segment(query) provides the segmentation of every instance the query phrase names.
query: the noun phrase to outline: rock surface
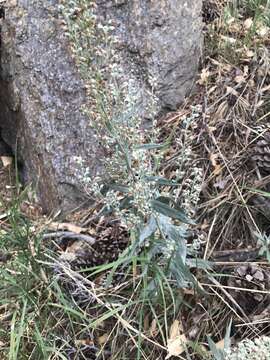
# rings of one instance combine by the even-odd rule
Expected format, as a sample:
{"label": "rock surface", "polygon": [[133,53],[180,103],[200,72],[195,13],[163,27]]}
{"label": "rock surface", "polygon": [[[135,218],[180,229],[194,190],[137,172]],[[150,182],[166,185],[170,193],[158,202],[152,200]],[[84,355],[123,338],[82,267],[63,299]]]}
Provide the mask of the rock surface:
{"label": "rock surface", "polygon": [[85,90],[69,52],[67,41],[60,29],[58,16],[57,1],[39,1],[35,0],[25,1],[19,0],[17,6],[7,8],[2,28],[0,103],[1,114],[0,121],[3,139],[15,149],[17,143],[20,160],[24,165],[23,174],[27,182],[31,182],[36,185],[42,206],[46,212],[55,209],[69,210],[84,201],[84,196],[80,191],[80,181],[78,177],[80,166],[74,160],[74,156],[81,156],[87,161],[94,174],[98,166],[98,156],[99,148],[88,125],[90,121],[80,110],[85,101]]}
{"label": "rock surface", "polygon": [[98,1],[98,12],[102,14],[105,20],[112,20],[116,28],[115,34],[120,41],[119,50],[126,66],[130,70],[142,79],[142,86],[148,86],[154,82],[153,87],[161,103],[162,108],[174,110],[183,102],[184,98],[191,89],[194,82],[194,77],[196,73],[201,52],[201,42],[202,38],[201,31],[202,22],[201,18],[202,0],[161,0],[157,1],[137,0],[109,0],[105,1]]}
{"label": "rock surface", "polygon": [[[18,151],[19,159],[23,164],[25,180],[35,184],[43,209],[47,212],[58,208],[67,211],[81,204],[85,199],[81,186],[81,167],[74,159],[79,156],[91,170],[91,175],[95,175],[101,165],[99,161],[102,155],[102,151],[89,125],[89,118],[81,112],[81,107],[87,102],[85,87],[72,58],[67,40],[62,29],[57,0],[16,0],[7,5],[5,18],[2,24],[1,39],[0,108],[0,126],[2,137],[13,149]],[[101,18],[113,20],[117,26],[115,32],[120,41],[119,52],[127,68],[127,78],[130,70],[145,88],[149,88],[149,83],[154,81],[154,88],[160,100],[161,109],[174,109],[183,101],[184,97],[191,89],[197,69],[201,48],[201,0],[169,0],[151,1],[145,0],[109,1],[97,1],[97,10]]]}

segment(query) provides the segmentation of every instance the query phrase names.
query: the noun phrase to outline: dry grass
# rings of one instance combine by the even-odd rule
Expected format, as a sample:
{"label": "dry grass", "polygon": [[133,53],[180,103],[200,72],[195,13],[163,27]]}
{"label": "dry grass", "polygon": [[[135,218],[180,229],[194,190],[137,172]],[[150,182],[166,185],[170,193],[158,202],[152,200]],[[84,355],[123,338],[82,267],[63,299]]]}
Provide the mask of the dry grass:
{"label": "dry grass", "polygon": [[[211,5],[210,12],[215,8],[215,15],[209,18],[209,23],[205,29],[206,53],[194,97],[188,100],[183,109],[166,120],[164,127],[176,126],[179,130],[177,135],[181,137],[181,123],[185,117],[191,115],[190,104],[201,105],[202,111],[197,120],[197,124],[192,143],[195,156],[194,164],[200,164],[204,170],[204,184],[198,211],[201,227],[197,230],[206,232],[206,246],[204,250],[204,258],[214,261],[216,276],[208,284],[200,283],[209,293],[207,300],[202,298],[185,320],[186,327],[190,336],[196,334],[196,340],[204,340],[206,334],[211,334],[217,341],[224,337],[224,326],[232,317],[234,340],[238,341],[247,337],[254,338],[265,334],[270,335],[269,286],[270,267],[268,263],[253,256],[252,252],[257,246],[256,232],[269,232],[269,217],[267,213],[270,203],[264,202],[264,207],[258,205],[257,196],[251,189],[269,190],[269,174],[258,168],[252,158],[255,143],[270,131],[269,118],[269,99],[270,79],[269,56],[269,28],[267,34],[262,22],[253,18],[253,26],[249,22],[251,13],[241,13],[238,18],[228,14],[227,2],[223,2],[213,1],[206,1],[207,6]],[[253,280],[247,281],[249,271],[256,271],[257,268],[265,274],[261,284]],[[239,261],[239,254],[248,254]],[[242,279],[239,275],[239,269],[243,270]],[[222,14],[226,9],[227,21]],[[250,262],[250,268],[243,269]]]}

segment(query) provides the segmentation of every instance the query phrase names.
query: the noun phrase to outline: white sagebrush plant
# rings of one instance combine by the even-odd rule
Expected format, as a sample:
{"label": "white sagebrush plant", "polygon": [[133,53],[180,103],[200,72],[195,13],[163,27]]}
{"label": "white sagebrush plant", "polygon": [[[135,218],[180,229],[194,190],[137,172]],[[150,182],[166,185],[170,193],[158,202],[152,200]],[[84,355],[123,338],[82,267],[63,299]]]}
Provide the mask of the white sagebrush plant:
{"label": "white sagebrush plant", "polygon": [[225,352],[225,356],[224,360],[270,360],[270,337],[264,336],[251,340],[248,339],[241,341],[237,346]]}
{"label": "white sagebrush plant", "polygon": [[256,231],[255,235],[257,236],[257,244],[259,248],[259,255],[264,256],[265,256],[268,262],[270,263],[270,237],[264,233],[257,233]]}
{"label": "white sagebrush plant", "polygon": [[[84,109],[91,120],[91,126],[95,129],[97,138],[109,156],[104,158],[104,174],[91,178],[89,168],[85,167],[83,159],[75,158],[81,165],[81,182],[88,194],[103,206],[100,216],[113,212],[129,231],[133,240],[125,255],[137,255],[142,251],[146,252],[149,265],[156,264],[162,268],[169,281],[171,277],[180,287],[192,284],[194,280],[186,265],[187,255],[192,252],[192,248],[187,249],[186,242],[188,226],[195,223],[189,218],[193,213],[190,208],[196,206],[201,188],[202,176],[200,169],[196,169],[193,180],[189,183],[190,191],[185,191],[183,200],[180,194],[175,191],[181,184],[181,177],[173,181],[162,177],[161,163],[170,144],[169,139],[160,144],[158,131],[155,118],[159,110],[158,101],[151,90],[142,92],[138,81],[131,72],[127,82],[126,69],[114,47],[118,40],[114,34],[114,28],[110,22],[103,24],[96,18],[94,1],[86,0],[65,0],[65,6],[61,7],[73,53],[88,90],[89,103]],[[179,158],[179,168],[183,173],[183,159]],[[189,123],[196,119],[195,115],[188,119]],[[208,266],[203,261],[201,266]],[[150,83],[155,83],[153,78]]]}
{"label": "white sagebrush plant", "polygon": [[252,340],[246,339],[240,342],[235,346],[231,346],[231,331],[232,319],[227,327],[226,332],[224,339],[224,348],[222,349],[218,348],[211,338],[208,336],[208,343],[210,348],[211,354],[211,358],[215,360],[270,360],[270,337],[266,336],[262,336],[258,338]]}

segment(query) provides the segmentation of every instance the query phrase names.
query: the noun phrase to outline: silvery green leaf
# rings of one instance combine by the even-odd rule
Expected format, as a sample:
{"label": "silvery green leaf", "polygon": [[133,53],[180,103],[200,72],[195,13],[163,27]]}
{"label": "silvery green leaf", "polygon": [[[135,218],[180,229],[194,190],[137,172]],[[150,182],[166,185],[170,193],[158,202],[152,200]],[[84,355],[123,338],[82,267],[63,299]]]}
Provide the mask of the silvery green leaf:
{"label": "silvery green leaf", "polygon": [[158,224],[161,231],[167,240],[167,243],[163,245],[168,247],[170,243],[175,250],[177,250],[179,257],[180,255],[183,262],[184,264],[186,260],[187,251],[185,238],[186,234],[186,229],[185,227],[177,226],[173,225],[168,217],[161,215],[158,219]]}
{"label": "silvery green leaf", "polygon": [[163,149],[169,146],[170,144],[170,142],[166,142],[164,143],[159,144],[155,143],[151,143],[139,145],[135,148],[139,149],[148,150],[159,149]]}
{"label": "silvery green leaf", "polygon": [[164,186],[180,186],[180,184],[172,180],[168,180],[168,179],[157,176],[148,176],[145,178],[149,181],[154,181],[157,185]]}
{"label": "silvery green leaf", "polygon": [[115,184],[111,183],[113,184],[108,184],[109,187],[114,190],[117,191],[124,193],[128,193],[129,191],[129,187],[124,185],[119,184]]}
{"label": "silvery green leaf", "polygon": [[139,241],[140,245],[141,244],[154,233],[157,229],[157,223],[155,218],[153,217],[155,216],[151,216],[148,223],[146,225],[142,230],[140,234]]}
{"label": "silvery green leaf", "polygon": [[213,341],[209,336],[207,336],[207,340],[208,340],[209,347],[213,355],[215,360],[225,360],[225,356],[223,351],[220,349],[218,349],[216,345]]}
{"label": "silvery green leaf", "polygon": [[180,255],[177,251],[172,258],[170,262],[169,267],[170,272],[173,276],[177,282],[177,286],[181,288],[186,287],[190,284],[191,284],[195,285],[195,281],[187,266],[184,264]]}
{"label": "silvery green leaf", "polygon": [[189,268],[194,268],[210,270],[212,269],[212,263],[209,261],[201,259],[195,258],[191,258],[186,260],[186,264],[187,264]]}
{"label": "silvery green leaf", "polygon": [[151,203],[153,209],[159,213],[171,218],[174,219],[180,220],[181,222],[194,225],[196,223],[188,217],[183,210],[176,209],[165,203],[159,200],[152,200]]}
{"label": "silvery green leaf", "polygon": [[123,198],[120,202],[120,209],[128,209],[130,206],[131,208],[133,197],[131,196],[127,196]]}

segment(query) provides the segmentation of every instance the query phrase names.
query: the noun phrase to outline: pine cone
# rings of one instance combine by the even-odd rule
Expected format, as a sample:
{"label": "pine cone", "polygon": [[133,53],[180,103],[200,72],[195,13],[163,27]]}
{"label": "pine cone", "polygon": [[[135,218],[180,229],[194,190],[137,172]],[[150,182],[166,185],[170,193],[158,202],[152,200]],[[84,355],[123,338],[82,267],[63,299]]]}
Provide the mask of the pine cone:
{"label": "pine cone", "polygon": [[[255,264],[250,263],[248,264],[244,264],[240,266],[235,269],[232,277],[228,278],[227,284],[232,289],[228,290],[231,295],[234,299],[242,308],[247,314],[251,314],[253,315],[261,313],[266,306],[262,306],[268,304],[269,304],[270,296],[270,271],[266,268],[260,267]],[[247,291],[247,289],[251,289],[251,292]],[[241,290],[242,289],[246,289],[246,291]],[[241,288],[239,290],[236,288]]]}
{"label": "pine cone", "polygon": [[[66,242],[64,237],[61,239],[61,243],[59,245],[63,251],[59,257],[54,269],[61,284],[66,290],[81,307],[97,300],[88,291],[81,287],[79,282],[77,283],[73,278],[66,276],[65,272],[63,272],[63,267],[67,267],[75,271],[84,270],[83,277],[87,278],[89,271],[85,271],[89,268],[109,263],[118,259],[123,250],[127,248],[129,241],[129,236],[127,230],[119,224],[109,225],[107,224],[103,230],[96,234],[96,242],[92,245],[83,240],[77,240],[70,242]],[[114,273],[110,283],[107,283],[107,276],[110,270],[102,272],[91,279],[97,286],[113,288],[120,284],[125,278],[125,273],[121,271],[120,274],[118,271]]]}
{"label": "pine cone", "polygon": [[116,260],[124,249],[128,246],[129,237],[126,229],[118,225],[109,226],[102,231],[96,236],[96,240],[95,244],[91,246],[86,242],[82,240],[78,240],[74,241],[66,247],[60,257],[60,261],[64,261],[69,263],[73,269],[78,269],[82,267],[92,267],[102,265]]}
{"label": "pine cone", "polygon": [[252,157],[252,158],[256,163],[257,166],[266,172],[270,173],[270,133],[267,133],[256,143]]}

